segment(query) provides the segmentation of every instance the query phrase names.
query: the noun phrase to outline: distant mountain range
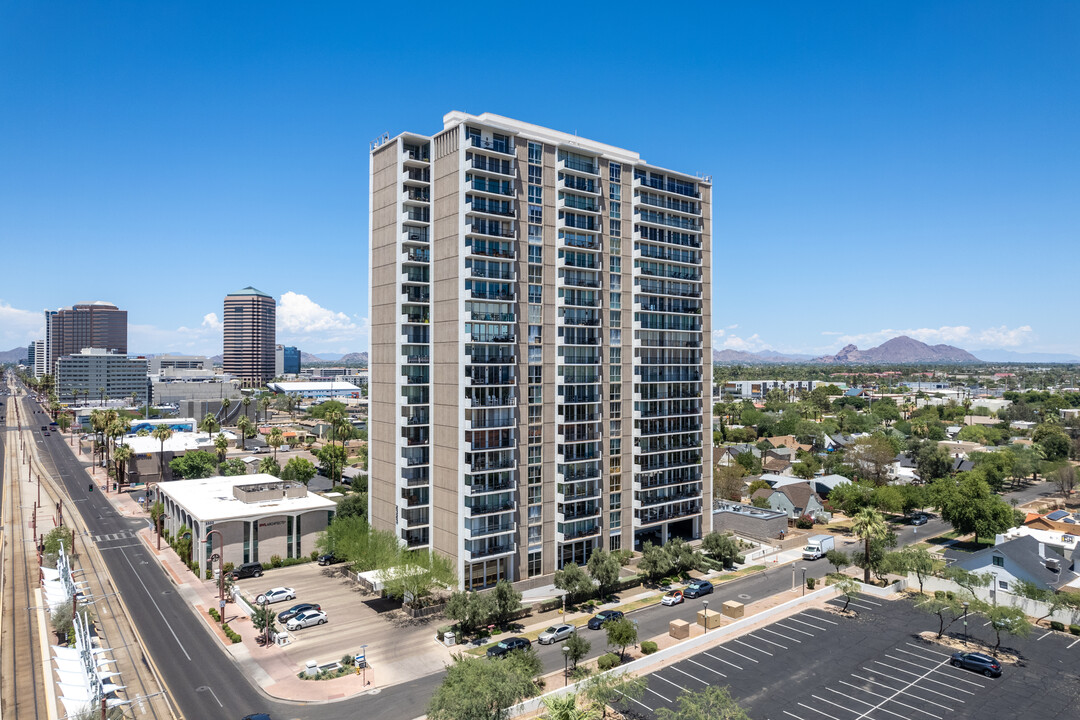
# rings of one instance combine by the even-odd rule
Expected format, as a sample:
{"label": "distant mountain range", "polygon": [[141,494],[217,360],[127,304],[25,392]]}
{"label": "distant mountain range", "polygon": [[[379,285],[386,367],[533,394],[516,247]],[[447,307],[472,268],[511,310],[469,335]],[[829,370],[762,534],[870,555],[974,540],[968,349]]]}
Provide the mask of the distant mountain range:
{"label": "distant mountain range", "polygon": [[[368,365],[368,352],[340,354],[336,353],[325,353],[317,355],[301,351],[301,366],[307,365],[331,363],[339,363],[343,365],[353,364]],[[221,365],[223,361],[223,356],[219,354],[209,358],[213,365]]]}
{"label": "distant mountain range", "polygon": [[1080,356],[1062,353],[1027,353],[996,349],[985,349],[981,350],[973,350],[972,353],[985,362],[1032,363],[1080,363]]}
{"label": "distant mountain range", "polygon": [[791,363],[838,364],[910,364],[933,363],[980,363],[980,358],[960,348],[942,344],[932,346],[906,336],[901,336],[864,351],[853,345],[847,345],[834,355],[815,357],[807,355],[777,353],[773,351],[751,353],[729,350],[713,351],[713,362],[723,364],[768,364]]}
{"label": "distant mountain range", "polygon": [[27,356],[28,348],[24,347],[17,347],[7,351],[0,351],[0,363],[16,363],[25,362]]}

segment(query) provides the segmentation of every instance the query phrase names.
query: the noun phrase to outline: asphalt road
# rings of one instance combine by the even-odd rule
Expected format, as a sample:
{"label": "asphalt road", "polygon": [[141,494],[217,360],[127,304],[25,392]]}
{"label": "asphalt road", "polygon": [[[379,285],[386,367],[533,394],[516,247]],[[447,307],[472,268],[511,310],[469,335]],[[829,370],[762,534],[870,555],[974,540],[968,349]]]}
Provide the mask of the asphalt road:
{"label": "asphalt road", "polygon": [[97,543],[114,581],[177,706],[188,720],[239,718],[252,712],[269,712],[275,720],[301,719],[342,720],[364,717],[374,720],[396,720],[421,716],[439,676],[425,677],[378,692],[334,703],[305,705],[274,700],[263,694],[222,649],[218,640],[177,594],[175,585],[133,532],[146,522],[122,518],[96,487],[90,492],[84,469],[58,431],[44,438],[39,430],[47,415],[32,412],[41,409],[35,401],[26,401],[34,419],[31,429],[46,468],[52,464],[92,535],[119,535],[120,539]]}

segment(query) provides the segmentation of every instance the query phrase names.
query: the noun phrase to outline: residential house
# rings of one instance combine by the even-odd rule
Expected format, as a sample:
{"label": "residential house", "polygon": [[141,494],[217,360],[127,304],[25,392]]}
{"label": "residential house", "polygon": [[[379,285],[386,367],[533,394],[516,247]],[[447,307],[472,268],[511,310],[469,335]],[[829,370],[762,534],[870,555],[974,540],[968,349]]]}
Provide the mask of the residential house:
{"label": "residential house", "polygon": [[1072,569],[1072,563],[1033,537],[1021,536],[973,553],[963,553],[956,551],[947,551],[946,556],[955,560],[951,565],[976,573],[991,573],[994,577],[991,591],[1014,592],[1016,583],[1021,580],[1032,582],[1041,587],[1056,590],[1080,578]]}
{"label": "residential house", "polygon": [[846,436],[841,433],[836,435],[826,435],[824,443],[826,451],[833,452],[831,451],[844,450],[857,439],[853,436]]}
{"label": "residential house", "polygon": [[783,456],[771,455],[772,451],[768,451],[762,460],[762,467],[765,472],[780,475],[792,475],[793,471],[793,461]]}
{"label": "residential house", "polygon": [[910,454],[902,453],[897,455],[890,467],[890,471],[893,478],[910,482],[920,480],[917,470],[917,466],[914,458]]}
{"label": "residential house", "polygon": [[973,462],[964,458],[954,456],[951,468],[952,473],[965,472],[973,470],[975,466]]}
{"label": "residential house", "polygon": [[826,498],[831,491],[840,484],[852,482],[847,477],[834,474],[815,477],[808,481],[797,477],[772,474],[764,474],[759,477],[768,483],[772,489],[779,489],[785,486],[809,482],[819,497]]}
{"label": "residential house", "polygon": [[751,444],[737,444],[724,446],[718,450],[715,456],[715,463],[720,466],[727,467],[735,464],[737,456],[744,453],[749,452],[756,458],[761,459],[763,453],[757,447]]}
{"label": "residential house", "polygon": [[809,482],[803,482],[787,484],[776,488],[756,490],[750,499],[765,498],[773,510],[786,513],[791,520],[807,514],[815,517],[820,514],[825,512],[822,501],[813,490]]}
{"label": "residential house", "polygon": [[812,452],[813,449],[812,445],[802,444],[798,442],[794,436],[789,435],[777,436],[767,438],[768,442],[775,448],[780,448],[785,447],[797,451],[801,450],[805,452]]}
{"label": "residential house", "polygon": [[1030,430],[1034,429],[1037,423],[1029,421],[1012,421],[1009,425],[1010,429],[1021,430]]}

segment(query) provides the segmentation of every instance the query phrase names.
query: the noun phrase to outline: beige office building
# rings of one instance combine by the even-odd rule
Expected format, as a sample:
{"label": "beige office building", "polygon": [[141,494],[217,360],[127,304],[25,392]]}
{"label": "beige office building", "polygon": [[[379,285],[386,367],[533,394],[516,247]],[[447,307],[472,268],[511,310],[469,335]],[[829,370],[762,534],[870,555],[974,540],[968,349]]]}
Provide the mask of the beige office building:
{"label": "beige office building", "polygon": [[674,537],[696,539],[711,529],[710,348],[711,181],[651,166],[638,153],[496,115],[451,112],[435,136],[407,133],[375,143],[370,156],[371,379],[370,514],[375,527],[392,530],[411,548],[431,548],[456,560],[462,588],[487,588],[502,578],[538,586],[567,562],[584,563],[594,549],[632,548]]}
{"label": "beige office building", "polygon": [[226,296],[224,302],[223,333],[223,372],[238,378],[244,387],[260,387],[275,378],[276,316],[276,303],[273,297],[249,286]]}

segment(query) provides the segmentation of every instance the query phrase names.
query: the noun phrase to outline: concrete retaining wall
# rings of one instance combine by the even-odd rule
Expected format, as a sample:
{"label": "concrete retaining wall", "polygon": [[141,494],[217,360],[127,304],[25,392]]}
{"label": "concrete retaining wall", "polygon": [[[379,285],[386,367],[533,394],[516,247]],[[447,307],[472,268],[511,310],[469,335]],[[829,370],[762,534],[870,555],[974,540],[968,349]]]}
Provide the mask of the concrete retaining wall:
{"label": "concrete retaining wall", "polygon": [[[1048,614],[1049,608],[1046,603],[1027,599],[1002,590],[998,590],[992,593],[988,588],[977,588],[974,594],[979,600],[1017,607],[1024,611],[1029,617],[1040,618]],[[934,577],[926,577],[923,586],[925,592],[932,593],[937,590],[942,590],[948,592],[968,592],[963,588],[950,580]],[[1057,611],[1049,616],[1048,620],[1056,620],[1065,624],[1080,624],[1080,610],[1071,610],[1066,609]],[[913,574],[907,578],[907,587],[918,589],[918,578]]]}

